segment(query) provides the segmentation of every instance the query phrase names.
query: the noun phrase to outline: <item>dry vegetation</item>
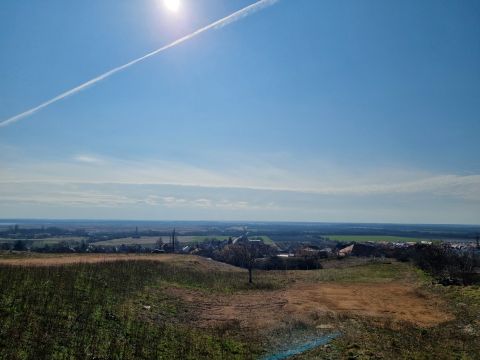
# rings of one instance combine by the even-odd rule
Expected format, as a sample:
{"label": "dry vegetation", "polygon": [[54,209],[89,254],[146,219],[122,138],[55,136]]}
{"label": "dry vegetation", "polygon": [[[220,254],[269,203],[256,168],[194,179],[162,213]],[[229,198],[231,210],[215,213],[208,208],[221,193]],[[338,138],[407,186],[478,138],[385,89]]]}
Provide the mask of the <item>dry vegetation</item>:
{"label": "dry vegetation", "polygon": [[183,267],[193,267],[201,271],[206,270],[219,271],[217,270],[240,271],[240,269],[230,265],[213,261],[200,257],[188,255],[181,256],[173,254],[149,255],[151,254],[42,254],[24,255],[25,253],[20,252],[9,256],[7,255],[0,257],[0,265],[31,266],[61,266],[74,264],[91,263],[89,264],[124,261],[137,261],[141,260],[145,261],[164,262],[173,265],[179,265]]}

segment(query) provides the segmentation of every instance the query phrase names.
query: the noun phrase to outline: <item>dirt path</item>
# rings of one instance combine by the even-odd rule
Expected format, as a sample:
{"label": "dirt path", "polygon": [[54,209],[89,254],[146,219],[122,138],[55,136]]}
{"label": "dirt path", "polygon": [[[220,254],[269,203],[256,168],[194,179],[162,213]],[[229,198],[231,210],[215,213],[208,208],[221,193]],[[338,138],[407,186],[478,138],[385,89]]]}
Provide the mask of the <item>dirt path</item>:
{"label": "dirt path", "polygon": [[207,295],[199,291],[176,288],[169,289],[171,295],[178,297],[191,306],[197,318],[197,325],[201,327],[216,327],[229,322],[236,323],[241,327],[257,329],[265,329],[278,328],[295,321],[300,321],[314,325],[321,325],[326,316],[330,316],[338,314],[359,316],[373,318],[379,321],[398,321],[411,323],[423,327],[430,327],[452,319],[452,316],[444,312],[444,304],[441,300],[430,295],[425,295],[411,285],[399,283],[362,284],[307,283],[299,283],[283,291],[261,292],[253,292],[230,295]]}

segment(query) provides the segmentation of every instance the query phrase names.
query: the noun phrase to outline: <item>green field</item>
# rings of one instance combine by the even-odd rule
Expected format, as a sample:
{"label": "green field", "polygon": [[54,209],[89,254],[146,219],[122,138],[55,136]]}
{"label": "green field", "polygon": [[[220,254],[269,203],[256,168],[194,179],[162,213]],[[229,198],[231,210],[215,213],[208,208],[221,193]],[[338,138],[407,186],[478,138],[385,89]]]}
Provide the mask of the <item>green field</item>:
{"label": "green field", "polygon": [[221,241],[225,240],[229,238],[229,236],[219,235],[203,235],[201,236],[179,236],[178,239],[181,243],[198,243],[207,241],[212,240],[217,240]]}
{"label": "green field", "polygon": [[423,241],[428,239],[404,237],[397,236],[369,235],[324,235],[332,240],[347,242],[395,242],[399,243],[412,242],[418,242]]}
{"label": "green field", "polygon": [[275,242],[268,236],[261,235],[263,236],[253,236],[249,239],[259,239],[263,240],[264,243],[268,245],[276,246]]}

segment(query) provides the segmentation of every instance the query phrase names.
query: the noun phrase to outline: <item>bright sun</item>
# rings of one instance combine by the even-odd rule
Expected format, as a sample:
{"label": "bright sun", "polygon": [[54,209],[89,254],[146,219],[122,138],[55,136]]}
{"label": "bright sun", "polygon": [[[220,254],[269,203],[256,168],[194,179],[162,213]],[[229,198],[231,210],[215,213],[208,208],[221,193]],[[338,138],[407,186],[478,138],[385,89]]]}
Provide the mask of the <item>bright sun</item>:
{"label": "bright sun", "polygon": [[173,11],[171,12],[176,12],[179,10],[180,6],[180,0],[164,0],[164,4],[168,10]]}

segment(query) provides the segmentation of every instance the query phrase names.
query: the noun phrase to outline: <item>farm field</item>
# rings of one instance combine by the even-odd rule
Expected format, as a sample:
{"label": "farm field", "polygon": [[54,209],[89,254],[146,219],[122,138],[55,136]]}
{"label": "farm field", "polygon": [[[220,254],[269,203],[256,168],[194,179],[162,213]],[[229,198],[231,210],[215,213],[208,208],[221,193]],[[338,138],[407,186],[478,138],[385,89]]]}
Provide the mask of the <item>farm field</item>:
{"label": "farm field", "polygon": [[[140,245],[154,248],[159,238],[158,236],[143,236],[145,237],[135,238],[130,237],[108,240],[95,242],[94,245],[105,246],[110,246],[131,245]],[[165,239],[162,241],[166,241],[169,239]]]}
{"label": "farm field", "polygon": [[178,240],[182,243],[198,243],[211,240],[218,240],[222,241],[228,239],[229,237],[230,236],[216,235],[203,235],[199,236],[178,236]]}
{"label": "farm field", "polygon": [[[156,244],[159,238],[158,236],[143,236],[139,238],[134,238],[130,237],[115,239],[103,241],[95,242],[96,245],[107,246],[131,245],[140,245],[150,247],[154,247]],[[213,235],[211,236],[177,236],[177,240],[181,243],[191,243],[202,242],[207,241],[213,239],[219,240],[223,240],[228,239],[228,236],[219,236]],[[162,240],[164,243],[169,241],[169,237],[163,236]]]}
{"label": "farm field", "polygon": [[427,276],[406,263],[361,261],[350,262],[330,261],[327,269],[311,271],[254,271],[254,285],[249,287],[245,270],[199,257],[168,254],[154,255],[78,254],[59,255],[47,254],[0,253],[0,358],[109,358],[228,359],[263,358],[313,339],[336,332],[342,334],[330,344],[297,356],[298,359],[323,358],[341,359],[351,357],[367,358],[374,353],[380,358],[392,358],[387,354],[398,353],[400,358],[423,358],[428,354],[442,359],[457,353],[467,359],[475,359],[480,350],[479,332],[480,289],[476,287],[456,288],[432,286]]}
{"label": "farm field", "polygon": [[367,241],[376,242],[398,242],[396,243],[413,242],[427,241],[430,239],[422,238],[417,238],[394,236],[372,235],[329,235],[325,236],[332,240],[346,242],[369,242]]}
{"label": "farm field", "polygon": [[277,245],[275,243],[269,236],[262,235],[260,236],[253,236],[249,238],[254,239],[259,239],[263,240],[264,243],[268,245],[273,245],[273,246]]}
{"label": "farm field", "polygon": [[[131,245],[140,245],[149,247],[154,247],[159,238],[158,236],[145,236],[138,238],[133,238],[131,237],[95,242],[96,245],[108,246]],[[179,235],[177,238],[179,242],[184,244],[191,243],[199,243],[212,240],[218,240],[222,241],[228,239],[230,236],[215,235],[187,236]],[[275,243],[267,236],[255,236],[251,238],[253,239],[261,238],[266,244],[272,245]],[[162,237],[163,241],[165,242],[169,241],[169,237]]]}

